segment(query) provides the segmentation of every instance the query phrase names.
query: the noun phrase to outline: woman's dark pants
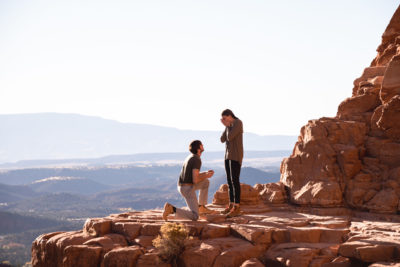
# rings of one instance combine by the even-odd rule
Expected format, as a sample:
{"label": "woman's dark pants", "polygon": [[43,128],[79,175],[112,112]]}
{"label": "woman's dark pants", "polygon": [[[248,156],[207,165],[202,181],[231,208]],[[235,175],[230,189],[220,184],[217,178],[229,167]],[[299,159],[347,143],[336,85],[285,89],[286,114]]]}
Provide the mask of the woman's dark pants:
{"label": "woman's dark pants", "polygon": [[230,202],[233,203],[239,204],[240,202],[240,176],[241,166],[239,162],[238,161],[230,160],[225,160],[225,168],[227,177],[227,181],[229,188],[229,192]]}

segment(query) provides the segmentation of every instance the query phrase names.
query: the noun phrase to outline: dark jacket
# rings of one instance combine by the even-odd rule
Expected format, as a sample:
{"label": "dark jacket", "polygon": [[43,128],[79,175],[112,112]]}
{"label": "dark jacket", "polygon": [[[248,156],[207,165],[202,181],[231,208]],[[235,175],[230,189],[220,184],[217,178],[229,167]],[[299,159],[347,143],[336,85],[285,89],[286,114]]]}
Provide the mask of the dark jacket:
{"label": "dark jacket", "polygon": [[243,154],[243,125],[241,120],[236,118],[231,127],[226,127],[220,139],[222,143],[226,142],[226,146],[225,159],[227,159],[237,161],[241,164],[242,164]]}

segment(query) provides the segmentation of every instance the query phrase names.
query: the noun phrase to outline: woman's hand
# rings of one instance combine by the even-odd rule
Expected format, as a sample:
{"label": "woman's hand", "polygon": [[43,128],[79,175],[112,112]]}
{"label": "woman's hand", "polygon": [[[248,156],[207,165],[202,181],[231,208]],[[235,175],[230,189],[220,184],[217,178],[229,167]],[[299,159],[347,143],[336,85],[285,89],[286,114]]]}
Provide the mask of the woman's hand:
{"label": "woman's hand", "polygon": [[230,123],[224,118],[220,118],[222,119],[220,120],[223,125],[227,127],[228,127]]}

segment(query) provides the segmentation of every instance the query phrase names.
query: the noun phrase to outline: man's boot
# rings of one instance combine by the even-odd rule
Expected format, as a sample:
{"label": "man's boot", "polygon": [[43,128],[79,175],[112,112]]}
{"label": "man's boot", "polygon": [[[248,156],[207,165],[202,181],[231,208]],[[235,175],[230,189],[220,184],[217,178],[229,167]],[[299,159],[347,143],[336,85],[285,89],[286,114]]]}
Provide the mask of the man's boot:
{"label": "man's boot", "polygon": [[207,208],[205,205],[200,205],[199,208],[199,214],[210,214],[215,213],[215,211]]}
{"label": "man's boot", "polygon": [[163,216],[162,214],[162,216],[165,221],[169,220],[168,219],[168,215],[172,214],[174,213],[174,209],[172,205],[167,202],[166,202],[164,206]]}

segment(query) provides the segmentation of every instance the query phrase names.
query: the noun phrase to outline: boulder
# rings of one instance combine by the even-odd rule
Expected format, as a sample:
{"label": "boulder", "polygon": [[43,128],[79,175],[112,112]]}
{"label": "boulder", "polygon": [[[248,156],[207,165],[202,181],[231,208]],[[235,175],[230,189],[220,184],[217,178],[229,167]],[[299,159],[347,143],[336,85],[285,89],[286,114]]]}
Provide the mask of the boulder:
{"label": "boulder", "polygon": [[101,247],[102,249],[102,253],[104,254],[113,249],[119,247],[126,247],[128,244],[124,236],[117,234],[107,234],[101,237],[94,238],[83,243],[83,245]]}
{"label": "boulder", "polygon": [[136,263],[138,259],[142,254],[143,256],[143,250],[138,246],[132,246],[128,247],[116,248],[112,250],[105,254],[103,260],[101,264],[101,267],[119,267],[121,266],[132,267],[136,266]]}
{"label": "boulder", "polygon": [[381,213],[393,213],[397,212],[398,208],[399,198],[396,193],[393,189],[384,189],[377,193],[371,200],[366,203],[366,207],[372,212]]}
{"label": "boulder", "polygon": [[299,190],[292,193],[292,201],[297,204],[304,205],[322,206],[325,207],[330,206],[328,207],[343,206],[342,197],[342,192],[338,183],[336,182],[324,182],[322,181],[318,182],[310,181]]}
{"label": "boulder", "polygon": [[48,257],[50,263],[54,264],[54,266],[62,264],[64,253],[64,249],[69,246],[74,245],[80,245],[92,238],[81,231],[76,232],[69,232],[57,235],[54,236],[47,241],[45,248],[45,250],[49,252]]}
{"label": "boulder", "polygon": [[113,222],[112,225],[112,232],[114,233],[118,233],[125,236],[127,240],[131,243],[134,242],[134,239],[139,236],[142,226],[140,223],[134,222]]}
{"label": "boulder", "polygon": [[83,245],[72,245],[65,248],[63,260],[62,265],[64,267],[74,267],[78,266],[83,267],[98,267],[101,261],[100,257],[102,249],[101,247],[95,247]]}
{"label": "boulder", "polygon": [[269,228],[258,225],[234,225],[232,226],[231,227],[232,231],[234,234],[247,240],[253,244],[267,245],[271,243],[272,241],[272,236],[273,228]]}
{"label": "boulder", "polygon": [[381,102],[378,95],[379,91],[377,92],[372,92],[361,95],[359,95],[348,98],[341,103],[338,108],[337,117],[341,119],[346,118],[350,115],[360,114],[365,113],[369,111],[372,111],[381,104]]}
{"label": "boulder", "polygon": [[279,204],[286,203],[287,201],[287,196],[285,187],[283,183],[282,182],[278,182],[276,183],[269,183],[261,185],[262,184],[256,184],[254,188],[259,191],[259,194],[262,201],[267,204]]}
{"label": "boulder", "polygon": [[[242,205],[254,205],[259,203],[260,200],[259,191],[249,185],[241,183],[241,196],[240,200]],[[225,205],[229,203],[228,185],[223,183],[214,195],[213,202],[213,204],[221,205]]]}
{"label": "boulder", "polygon": [[201,233],[201,238],[204,239],[215,238],[226,237],[230,235],[230,226],[228,225],[222,225],[214,224],[210,223],[204,227]]}
{"label": "boulder", "polygon": [[101,236],[107,234],[111,232],[111,220],[106,218],[90,218],[92,219],[87,219],[84,225],[84,229],[83,229],[85,234],[96,237]]}
{"label": "boulder", "polygon": [[391,98],[388,102],[384,104],[382,110],[381,115],[377,123],[378,127],[385,132],[386,136],[395,141],[400,141],[400,95],[396,95]]}
{"label": "boulder", "polygon": [[258,257],[262,251],[262,247],[255,246],[248,242],[237,238],[228,237],[224,238],[219,238],[206,240],[199,245],[190,248],[186,248],[180,257],[180,266],[213,266],[217,267],[224,266],[241,266],[243,262],[249,259]]}
{"label": "boulder", "polygon": [[389,64],[385,73],[384,76],[382,84],[382,88],[380,91],[380,97],[381,101],[385,104],[389,102],[393,97],[400,94],[400,55],[398,55],[393,57],[389,63]]}
{"label": "boulder", "polygon": [[369,67],[365,68],[361,77],[357,78],[353,83],[355,87],[358,87],[361,81],[362,82],[366,81],[369,79],[379,76],[383,76],[386,70],[386,66],[378,66],[374,67]]}
{"label": "boulder", "polygon": [[312,247],[302,247],[301,245],[283,244],[278,244],[280,245],[275,245],[270,248],[264,256],[267,259],[273,262],[281,263],[282,266],[305,267],[309,267],[312,260],[318,256],[320,249]]}

